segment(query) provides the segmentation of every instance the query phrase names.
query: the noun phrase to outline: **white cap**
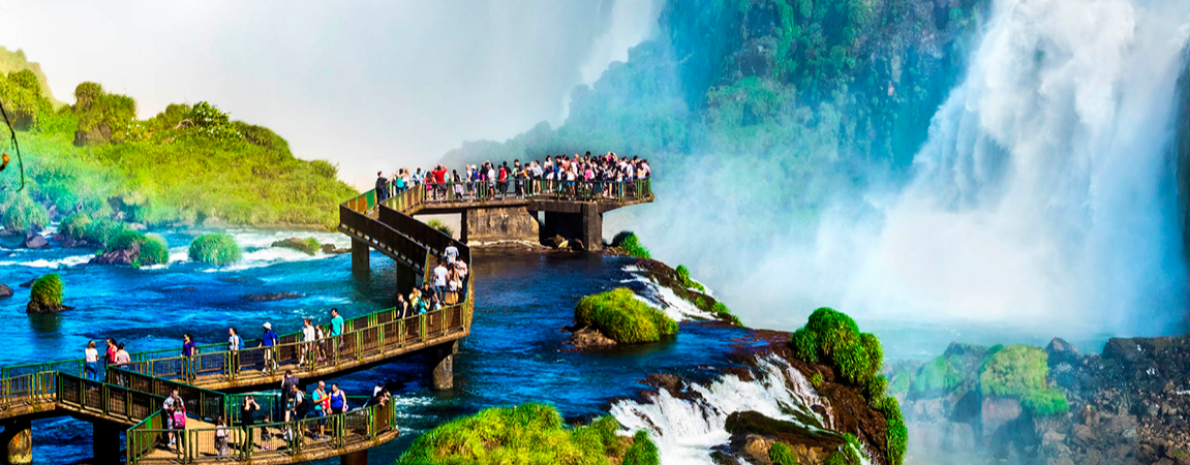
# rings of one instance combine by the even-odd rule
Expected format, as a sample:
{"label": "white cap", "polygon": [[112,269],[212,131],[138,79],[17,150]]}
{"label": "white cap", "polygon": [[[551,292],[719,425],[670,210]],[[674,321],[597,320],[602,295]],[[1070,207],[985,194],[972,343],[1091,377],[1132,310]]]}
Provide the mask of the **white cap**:
{"label": "white cap", "polygon": [[263,327],[267,329],[271,329],[271,323],[267,322],[266,321],[263,325]]}

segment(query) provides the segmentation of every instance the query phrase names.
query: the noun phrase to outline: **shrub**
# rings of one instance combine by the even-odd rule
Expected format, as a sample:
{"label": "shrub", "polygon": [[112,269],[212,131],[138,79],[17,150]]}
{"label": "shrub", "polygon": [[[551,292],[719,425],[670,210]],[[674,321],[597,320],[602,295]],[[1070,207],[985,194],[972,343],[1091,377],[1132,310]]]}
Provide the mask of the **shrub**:
{"label": "shrub", "polygon": [[825,382],[823,376],[819,373],[815,373],[810,376],[809,380],[811,384],[814,388],[819,389],[823,386],[824,382]]}
{"label": "shrub", "polygon": [[31,303],[41,308],[57,308],[62,306],[64,295],[64,289],[63,284],[59,275],[55,273],[43,276],[37,279],[31,287],[30,298]]}
{"label": "shrub", "polygon": [[317,251],[321,248],[321,244],[315,237],[309,237],[303,240],[312,250]]}
{"label": "shrub", "polygon": [[1040,348],[1017,344],[996,351],[986,358],[980,374],[981,392],[985,396],[1019,397],[1046,388],[1046,377],[1048,373],[1047,354]]}
{"label": "shrub", "polygon": [[[614,459],[628,465],[628,454],[634,454],[635,460],[648,459],[650,443],[634,444],[626,450],[615,433],[619,426],[612,417],[603,417],[586,426],[567,427],[555,408],[544,405],[531,403],[513,407],[489,408],[471,416],[459,418],[440,425],[416,439],[397,461],[397,465],[439,464],[443,465],[547,464],[560,463],[609,465]],[[631,463],[644,464],[656,464],[653,446],[654,461],[639,461]]]}
{"label": "shrub", "polygon": [[84,213],[72,213],[64,218],[60,223],[58,229],[59,233],[69,238],[78,240],[83,238],[91,221],[90,217]]}
{"label": "shrub", "polygon": [[1020,400],[1023,408],[1035,416],[1050,416],[1068,412],[1070,407],[1065,393],[1055,389],[1048,388],[1046,389],[1036,390],[1022,396]]}
{"label": "shrub", "polygon": [[575,319],[578,326],[588,326],[597,329],[610,338],[621,343],[638,343],[659,341],[661,337],[675,335],[678,331],[678,324],[662,312],[652,308],[643,302],[635,298],[631,290],[627,288],[617,288],[613,290],[582,298],[576,308]]}
{"label": "shrub", "polygon": [[144,240],[141,244],[139,259],[140,265],[147,266],[169,263],[169,247],[167,242],[162,236],[155,234],[148,234],[144,236]]}
{"label": "shrub", "polygon": [[2,213],[2,223],[5,229],[19,233],[24,233],[43,228],[49,223],[49,215],[44,206],[34,200],[25,193],[19,193],[14,195],[8,194],[9,199],[0,206]]}
{"label": "shrub", "polygon": [[689,270],[683,265],[679,265],[675,270],[679,283],[684,287],[688,289],[694,289],[705,294],[706,290],[705,287],[701,284],[691,279]]}
{"label": "shrub", "polygon": [[963,378],[962,373],[952,365],[946,356],[939,356],[923,365],[909,387],[908,392],[919,395],[928,393],[947,392],[959,386]]}
{"label": "shrub", "polygon": [[773,444],[769,450],[769,457],[773,465],[798,465],[798,461],[791,448],[785,443],[778,442]]}
{"label": "shrub", "polygon": [[660,461],[657,447],[650,439],[648,433],[644,430],[638,430],[633,437],[633,443],[627,450],[621,465],[658,465]]}
{"label": "shrub", "polygon": [[453,229],[448,225],[441,221],[437,219],[430,219],[427,223],[427,225],[439,231],[448,236],[453,237]]}
{"label": "shrub", "polygon": [[612,247],[618,249],[623,253],[627,255],[639,258],[651,258],[649,250],[642,245],[638,237],[632,232],[628,231],[624,231],[617,234],[613,240]]}
{"label": "shrub", "polygon": [[105,245],[115,237],[128,229],[127,225],[121,222],[105,219],[96,219],[87,223],[83,236],[78,238],[90,242],[101,245]]}
{"label": "shrub", "polygon": [[212,233],[199,236],[190,244],[188,255],[190,260],[210,264],[216,266],[221,266],[237,262],[241,259],[241,249],[231,236],[223,233]]}

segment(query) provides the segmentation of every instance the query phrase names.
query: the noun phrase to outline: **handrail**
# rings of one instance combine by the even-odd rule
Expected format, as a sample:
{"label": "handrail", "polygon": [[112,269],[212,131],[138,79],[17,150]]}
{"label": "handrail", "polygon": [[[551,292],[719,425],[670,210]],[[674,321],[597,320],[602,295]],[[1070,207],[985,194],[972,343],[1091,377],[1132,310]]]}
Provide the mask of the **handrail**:
{"label": "handrail", "polygon": [[[344,204],[352,208],[356,206],[370,210],[378,204],[385,205],[396,210],[403,211],[416,204],[479,202],[534,199],[548,199],[578,201],[603,201],[633,199],[644,200],[652,198],[651,177],[629,181],[573,181],[537,179],[522,179],[518,189],[516,180],[511,178],[502,183],[498,181],[474,181],[431,183],[409,186],[399,192],[391,181],[386,187],[389,192],[398,192],[393,198],[378,201],[374,189]],[[407,196],[399,200],[393,200],[399,196]]]}

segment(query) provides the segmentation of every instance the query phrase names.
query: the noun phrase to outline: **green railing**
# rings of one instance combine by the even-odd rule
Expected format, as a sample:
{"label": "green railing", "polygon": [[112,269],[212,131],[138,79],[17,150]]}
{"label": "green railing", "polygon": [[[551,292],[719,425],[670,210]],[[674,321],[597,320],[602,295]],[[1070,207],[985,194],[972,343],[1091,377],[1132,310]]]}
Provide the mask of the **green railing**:
{"label": "green railing", "polygon": [[437,183],[412,186],[397,194],[395,184],[389,183],[388,191],[397,195],[379,202],[374,191],[370,191],[351,201],[352,208],[357,206],[367,211],[375,207],[378,203],[400,211],[406,211],[409,207],[422,204],[500,201],[518,199],[548,199],[578,201],[603,201],[648,200],[652,198],[651,179],[647,178],[630,181],[567,181],[538,179],[510,180],[503,183],[496,181],[476,181]]}

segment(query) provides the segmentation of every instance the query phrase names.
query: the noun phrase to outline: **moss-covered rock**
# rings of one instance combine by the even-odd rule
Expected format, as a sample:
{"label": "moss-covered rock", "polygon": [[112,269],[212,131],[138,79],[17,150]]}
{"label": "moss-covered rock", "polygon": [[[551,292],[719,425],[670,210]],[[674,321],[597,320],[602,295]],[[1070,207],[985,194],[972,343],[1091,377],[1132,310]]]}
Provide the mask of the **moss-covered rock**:
{"label": "moss-covered rock", "polygon": [[190,260],[217,266],[222,266],[238,262],[242,256],[242,252],[239,246],[231,236],[223,233],[211,233],[202,235],[194,239],[190,245],[188,253]]}
{"label": "moss-covered rock", "polygon": [[773,465],[798,465],[799,463],[791,448],[786,443],[777,442],[770,447],[769,454],[769,458]]}
{"label": "moss-covered rock", "polygon": [[636,234],[630,231],[623,231],[614,236],[610,247],[615,250],[626,255],[639,258],[651,258],[650,252],[641,242]]}
{"label": "moss-covered rock", "polygon": [[990,349],[979,375],[980,389],[984,397],[994,396],[1018,399],[1026,410],[1035,415],[1046,416],[1069,411],[1068,401],[1062,392],[1047,388],[1047,378],[1049,371],[1046,352],[1040,348],[1018,344],[1001,348],[997,350],[998,346]]}
{"label": "moss-covered rock", "polygon": [[643,432],[630,439],[617,436],[618,424],[611,416],[603,417],[586,426],[567,427],[556,408],[532,403],[514,407],[490,408],[471,416],[459,418],[438,426],[415,440],[397,461],[397,465],[438,465],[551,464],[558,463],[604,465],[615,463],[641,465],[656,465],[656,448]]}
{"label": "moss-covered rock", "polygon": [[146,234],[129,229],[123,229],[109,239],[102,253],[92,260],[91,263],[110,264],[127,264],[135,267],[144,266],[149,266],[168,263],[169,257],[169,248],[165,239],[161,236],[154,234]]}
{"label": "moss-covered rock", "polygon": [[300,251],[312,256],[322,247],[316,239],[312,237],[304,239],[294,237],[279,241],[276,241],[271,244],[271,247],[287,248]]}
{"label": "moss-covered rock", "polygon": [[30,299],[26,309],[27,313],[50,313],[68,309],[70,308],[63,305],[64,295],[64,289],[62,281],[58,274],[49,274],[37,279],[31,286]]}
{"label": "moss-covered rock", "polygon": [[575,312],[576,326],[581,327],[592,327],[619,343],[635,343],[656,342],[662,338],[675,335],[679,328],[677,323],[662,312],[652,308],[635,297],[629,288],[618,288],[611,291],[584,297],[580,300]]}

